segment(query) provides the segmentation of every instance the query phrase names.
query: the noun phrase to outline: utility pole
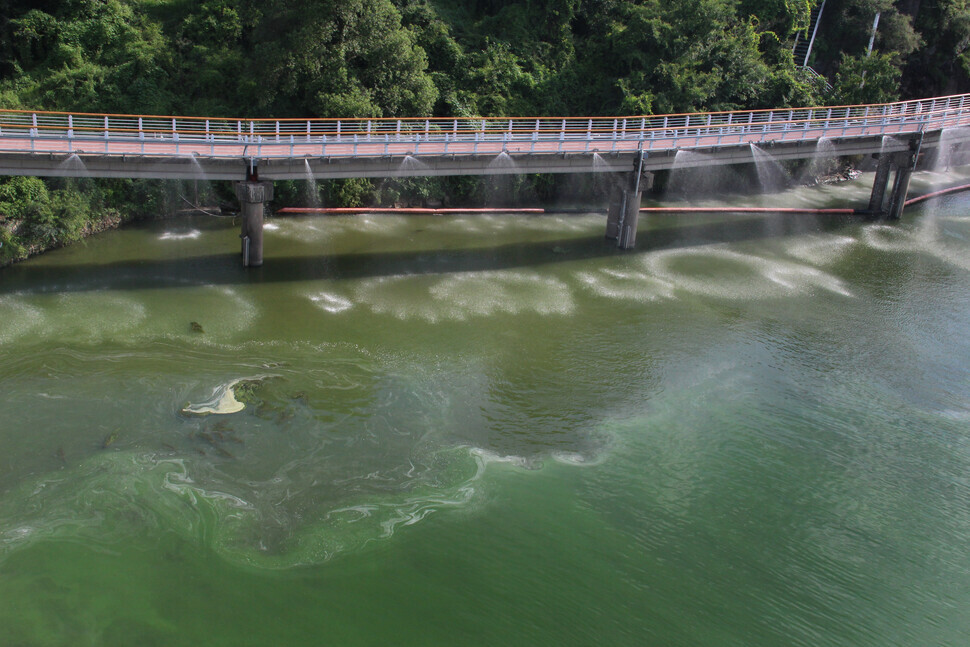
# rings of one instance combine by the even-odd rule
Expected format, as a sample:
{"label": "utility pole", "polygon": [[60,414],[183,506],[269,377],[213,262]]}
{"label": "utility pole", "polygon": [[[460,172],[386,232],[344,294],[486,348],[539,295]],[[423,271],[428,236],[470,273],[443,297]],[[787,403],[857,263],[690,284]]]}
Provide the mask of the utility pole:
{"label": "utility pole", "polygon": [[870,40],[869,41],[867,53],[868,58],[871,54],[873,49],[874,41],[876,35],[879,22],[881,14],[881,12],[877,12],[873,23]]}
{"label": "utility pole", "polygon": [[[877,31],[879,20],[880,20],[881,12],[877,12],[875,16],[868,46],[866,58],[870,57],[873,49],[874,41]],[[865,82],[866,70],[863,68],[862,75],[862,80],[860,84],[860,89],[864,88]]]}

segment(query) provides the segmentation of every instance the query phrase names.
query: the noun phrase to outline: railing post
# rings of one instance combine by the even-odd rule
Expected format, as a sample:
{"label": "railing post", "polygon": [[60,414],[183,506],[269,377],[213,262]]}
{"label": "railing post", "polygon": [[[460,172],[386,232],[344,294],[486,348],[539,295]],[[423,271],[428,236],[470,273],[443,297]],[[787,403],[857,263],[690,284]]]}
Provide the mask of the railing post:
{"label": "railing post", "polygon": [[275,129],[276,141],[279,142],[280,138],[280,126],[279,121],[275,121]]}
{"label": "railing post", "polygon": [[104,138],[107,140],[109,136],[109,120],[107,116],[105,116],[104,119]]}

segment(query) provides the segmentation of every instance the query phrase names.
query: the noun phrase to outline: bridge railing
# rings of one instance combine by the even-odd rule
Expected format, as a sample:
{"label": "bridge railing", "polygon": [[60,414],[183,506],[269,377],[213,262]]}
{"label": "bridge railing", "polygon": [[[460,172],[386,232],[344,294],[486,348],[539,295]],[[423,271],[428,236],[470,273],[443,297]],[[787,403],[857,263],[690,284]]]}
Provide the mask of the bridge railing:
{"label": "bridge railing", "polygon": [[[246,155],[265,157],[304,156],[310,154],[341,156],[391,154],[391,144],[408,144],[410,154],[477,153],[488,143],[493,151],[497,142],[515,152],[538,152],[575,151],[576,142],[584,144],[582,150],[605,152],[630,149],[632,143],[647,150],[711,146],[722,144],[904,133],[970,125],[970,94],[870,105],[616,117],[447,118],[311,119],[242,119],[0,110],[0,149],[11,151],[78,151],[111,154],[113,142],[141,143],[141,153],[164,154],[145,147],[145,143],[175,144],[175,154],[199,154],[239,157],[242,144]],[[306,144],[320,145],[317,150],[307,151]]]}

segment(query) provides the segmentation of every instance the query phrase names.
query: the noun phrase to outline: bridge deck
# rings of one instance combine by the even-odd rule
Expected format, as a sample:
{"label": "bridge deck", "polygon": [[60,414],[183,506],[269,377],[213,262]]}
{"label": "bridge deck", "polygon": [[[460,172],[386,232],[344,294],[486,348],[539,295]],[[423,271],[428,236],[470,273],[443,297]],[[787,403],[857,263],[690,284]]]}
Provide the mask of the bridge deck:
{"label": "bridge deck", "polygon": [[701,149],[709,155],[694,164],[751,162],[750,144],[769,147],[777,158],[801,158],[815,156],[819,140],[829,140],[832,155],[905,150],[907,135],[923,134],[924,146],[938,146],[942,132],[956,130],[958,140],[970,137],[970,94],[875,105],[607,118],[435,119],[228,119],[0,110],[0,173],[26,175],[242,179],[246,164],[258,164],[262,179],[293,179],[361,176],[628,171],[631,158],[641,150],[647,153],[646,171],[673,167],[677,150]]}

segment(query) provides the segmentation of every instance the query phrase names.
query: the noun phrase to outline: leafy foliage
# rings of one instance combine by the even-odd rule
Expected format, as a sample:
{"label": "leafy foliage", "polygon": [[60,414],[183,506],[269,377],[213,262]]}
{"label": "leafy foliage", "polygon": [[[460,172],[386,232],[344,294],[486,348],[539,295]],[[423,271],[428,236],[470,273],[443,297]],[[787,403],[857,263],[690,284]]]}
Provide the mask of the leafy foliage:
{"label": "leafy foliage", "polygon": [[892,56],[874,52],[871,56],[853,56],[843,55],[835,85],[837,99],[841,104],[852,105],[866,103],[881,103],[895,100],[898,94],[901,71],[894,63]]}

